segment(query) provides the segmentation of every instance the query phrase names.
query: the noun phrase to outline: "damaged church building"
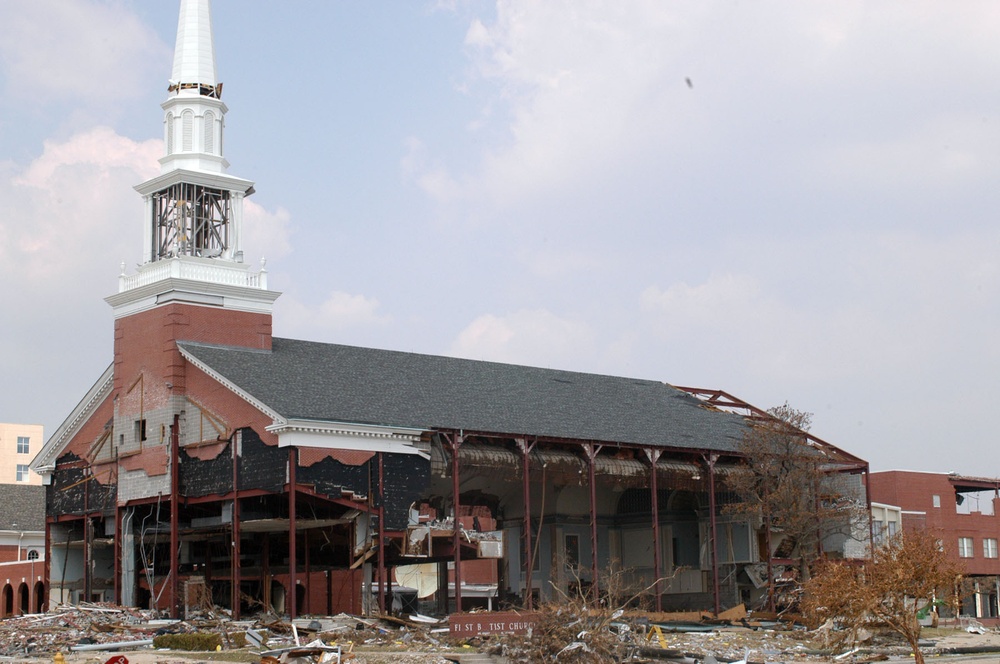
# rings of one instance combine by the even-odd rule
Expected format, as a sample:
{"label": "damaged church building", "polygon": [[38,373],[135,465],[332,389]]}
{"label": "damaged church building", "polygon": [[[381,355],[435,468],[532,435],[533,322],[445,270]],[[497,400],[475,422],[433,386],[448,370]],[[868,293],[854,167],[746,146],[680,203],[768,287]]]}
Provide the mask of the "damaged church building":
{"label": "damaged church building", "polygon": [[[729,480],[744,469],[739,446],[747,430],[767,414],[721,391],[680,388],[661,382],[272,337],[272,310],[279,293],[268,289],[267,272],[243,262],[243,204],[254,183],[231,175],[222,151],[225,107],[216,75],[208,0],[182,0],[172,75],[163,109],[165,150],[159,175],[135,187],[144,203],[142,262],[132,275],[121,269],[118,292],[106,298],[114,317],[114,359],[31,464],[46,482],[46,589],[49,605],[94,601],[158,608],[175,617],[210,602],[239,615],[266,610],[289,615],[415,611],[440,614],[474,608],[526,607],[571,593],[603,593],[602,583],[640,588],[643,605],[655,610],[715,610],[759,602],[782,540],[755,519],[726,508],[739,499]],[[864,506],[867,462],[803,432],[845,493]],[[863,556],[867,537],[829,536],[822,544],[832,556]]]}

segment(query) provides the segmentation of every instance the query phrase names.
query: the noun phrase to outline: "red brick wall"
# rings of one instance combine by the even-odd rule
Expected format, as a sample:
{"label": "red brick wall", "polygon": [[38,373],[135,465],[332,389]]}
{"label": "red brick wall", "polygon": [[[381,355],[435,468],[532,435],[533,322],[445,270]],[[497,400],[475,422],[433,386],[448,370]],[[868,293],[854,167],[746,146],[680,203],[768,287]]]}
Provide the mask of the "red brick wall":
{"label": "red brick wall", "polygon": [[[870,493],[872,501],[899,506],[905,511],[925,512],[926,516],[903,514],[903,528],[919,526],[921,521],[941,539],[946,550],[953,559],[961,563],[969,574],[1000,575],[1000,558],[984,558],[983,538],[1000,539],[1000,514],[987,515],[979,513],[965,514],[958,513],[955,491],[948,474],[905,471],[885,471],[870,473]],[[973,539],[973,558],[958,558],[958,537],[969,537]],[[933,500],[934,495],[940,496],[940,507],[934,507]]]}
{"label": "red brick wall", "polygon": [[[38,584],[42,583],[42,576],[45,564],[44,560],[29,561],[0,564],[0,618],[19,615],[26,613],[39,613],[44,607],[39,604],[44,602],[44,593],[37,593]],[[25,593],[28,607],[26,611],[22,610],[21,593]]]}
{"label": "red brick wall", "polygon": [[[296,576],[304,594],[303,606],[297,611],[298,615],[314,614],[319,615],[335,615],[339,613],[358,615],[362,614],[361,599],[361,586],[363,578],[363,570],[335,570],[309,573],[308,578],[303,572]],[[286,588],[285,612],[289,612],[292,595],[286,591],[290,586],[290,575],[280,574],[272,577]]]}
{"label": "red brick wall", "polygon": [[0,545],[0,562],[9,562],[18,560],[19,546],[15,545]]}
{"label": "red brick wall", "polygon": [[273,423],[272,419],[208,375],[194,366],[187,366],[186,379],[186,393],[197,399],[198,403],[209,409],[223,419],[232,430],[248,427],[253,428],[265,444],[277,446],[277,435],[264,429]]}
{"label": "red brick wall", "polygon": [[[114,412],[113,394],[110,394],[96,409],[94,414],[82,424],[80,431],[70,440],[65,449],[66,452],[71,452],[84,459],[86,453],[98,437],[103,433],[105,424],[113,418]],[[104,477],[98,477],[99,481]]]}
{"label": "red brick wall", "polygon": [[[481,560],[463,560],[461,564],[462,579],[463,583],[474,584],[495,584],[498,582],[497,567],[497,561],[493,559],[483,559]],[[454,582],[454,571],[449,572],[449,581]]]}
{"label": "red brick wall", "polygon": [[184,390],[184,362],[176,348],[175,341],[196,341],[205,343],[263,349],[271,349],[271,315],[174,303],[115,320],[114,360],[115,364],[115,392],[123,392],[140,373],[146,374],[145,378],[161,384],[170,383],[178,390]]}

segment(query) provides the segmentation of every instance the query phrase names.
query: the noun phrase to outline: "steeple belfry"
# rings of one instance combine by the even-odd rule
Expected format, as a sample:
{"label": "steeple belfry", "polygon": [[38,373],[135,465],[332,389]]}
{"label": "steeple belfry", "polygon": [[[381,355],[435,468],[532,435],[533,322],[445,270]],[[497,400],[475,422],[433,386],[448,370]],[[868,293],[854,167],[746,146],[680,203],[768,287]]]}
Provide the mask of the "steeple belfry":
{"label": "steeple belfry", "polygon": [[[217,77],[209,0],[181,0],[173,67],[165,101],[161,104],[164,114],[164,155],[160,158],[161,174],[135,187],[145,202],[142,261],[135,276],[126,275],[123,268],[119,281],[119,294],[108,298],[118,317],[146,309],[166,301],[181,301],[270,313],[271,304],[278,294],[267,290],[266,272],[252,273],[243,261],[242,240],[244,198],[253,193],[253,182],[227,174],[229,164],[223,153],[223,138],[227,108],[221,99],[222,86]],[[150,290],[175,289],[169,298],[162,292],[150,300]],[[176,290],[181,279],[185,288]]]}

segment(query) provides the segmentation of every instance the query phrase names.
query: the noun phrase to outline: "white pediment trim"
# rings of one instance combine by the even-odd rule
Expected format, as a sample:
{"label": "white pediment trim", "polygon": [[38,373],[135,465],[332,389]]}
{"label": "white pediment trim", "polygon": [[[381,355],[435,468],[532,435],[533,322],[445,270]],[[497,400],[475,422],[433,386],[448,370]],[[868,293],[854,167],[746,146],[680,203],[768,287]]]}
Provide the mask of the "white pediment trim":
{"label": "white pediment trim", "polygon": [[72,438],[92,415],[97,408],[111,393],[114,381],[114,365],[111,364],[48,440],[29,465],[31,469],[43,477],[43,484],[50,484],[52,472],[55,468],[56,459]]}
{"label": "white pediment trim", "polygon": [[419,455],[426,459],[430,458],[429,451],[417,445],[421,439],[424,430],[407,427],[397,427],[310,420],[285,420],[276,422],[267,428],[268,432],[277,433],[279,447],[305,447],[353,450]]}

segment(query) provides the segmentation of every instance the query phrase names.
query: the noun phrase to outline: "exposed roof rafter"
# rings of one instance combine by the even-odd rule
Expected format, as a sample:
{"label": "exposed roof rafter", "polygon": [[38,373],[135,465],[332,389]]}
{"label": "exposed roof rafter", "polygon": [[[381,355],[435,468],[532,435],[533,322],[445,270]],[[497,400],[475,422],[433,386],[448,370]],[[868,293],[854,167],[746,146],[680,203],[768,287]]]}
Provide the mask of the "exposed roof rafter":
{"label": "exposed roof rafter", "polygon": [[[679,386],[674,385],[675,388],[688,393],[700,399],[707,405],[716,409],[741,415],[752,421],[769,422],[781,422],[781,420],[770,413],[722,390]],[[860,468],[867,468],[867,462],[827,442],[808,432],[794,427],[805,438],[809,445],[836,461],[858,464]]]}

